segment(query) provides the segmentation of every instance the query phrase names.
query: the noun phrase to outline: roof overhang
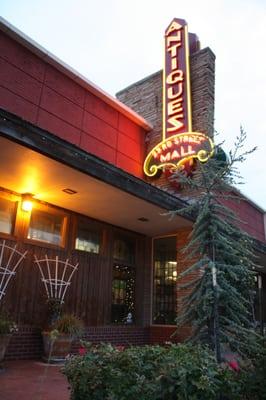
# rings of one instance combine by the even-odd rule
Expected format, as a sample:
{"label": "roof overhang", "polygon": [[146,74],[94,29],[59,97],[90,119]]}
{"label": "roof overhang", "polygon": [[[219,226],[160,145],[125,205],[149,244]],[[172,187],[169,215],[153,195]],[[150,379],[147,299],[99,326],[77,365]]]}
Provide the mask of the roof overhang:
{"label": "roof overhang", "polygon": [[[46,131],[35,126],[5,111],[0,110],[0,144],[2,151],[0,162],[0,168],[2,172],[0,176],[0,186],[20,194],[27,193],[32,193],[36,199],[104,221],[108,223],[151,236],[155,236],[174,233],[179,229],[192,226],[192,219],[182,217],[178,215],[171,219],[164,215],[167,211],[180,209],[184,206],[184,202],[176,197],[165,192],[92,155]],[[66,188],[70,188],[78,193],[71,195],[62,191]]]}

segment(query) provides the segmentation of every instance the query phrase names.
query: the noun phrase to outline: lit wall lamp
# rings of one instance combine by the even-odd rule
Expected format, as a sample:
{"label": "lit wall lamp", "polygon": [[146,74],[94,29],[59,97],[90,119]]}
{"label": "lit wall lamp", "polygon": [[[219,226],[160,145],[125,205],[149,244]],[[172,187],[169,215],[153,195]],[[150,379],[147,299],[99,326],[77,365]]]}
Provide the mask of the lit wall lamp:
{"label": "lit wall lamp", "polygon": [[22,195],[21,209],[26,212],[30,212],[32,210],[33,204],[33,198],[32,194],[26,193]]}

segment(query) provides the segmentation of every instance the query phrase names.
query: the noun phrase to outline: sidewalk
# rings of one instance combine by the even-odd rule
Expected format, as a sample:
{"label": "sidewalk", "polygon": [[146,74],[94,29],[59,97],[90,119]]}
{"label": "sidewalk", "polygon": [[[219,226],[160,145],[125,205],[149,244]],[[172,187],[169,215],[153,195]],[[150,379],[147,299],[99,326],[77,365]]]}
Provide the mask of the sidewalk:
{"label": "sidewalk", "polygon": [[61,374],[59,366],[49,365],[36,361],[5,361],[4,364],[5,370],[0,372],[0,400],[69,400],[70,396],[70,392],[68,389],[68,384],[66,378]]}

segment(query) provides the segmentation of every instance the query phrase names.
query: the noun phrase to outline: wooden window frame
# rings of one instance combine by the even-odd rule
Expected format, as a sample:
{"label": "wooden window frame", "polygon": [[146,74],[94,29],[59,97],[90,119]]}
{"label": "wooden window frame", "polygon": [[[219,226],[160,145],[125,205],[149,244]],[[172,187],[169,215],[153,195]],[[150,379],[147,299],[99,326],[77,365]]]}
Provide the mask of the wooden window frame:
{"label": "wooden window frame", "polygon": [[[61,249],[65,249],[67,245],[67,233],[69,222],[69,214],[62,210],[54,207],[48,204],[44,204],[34,201],[33,209],[29,214],[27,219],[27,223],[25,224],[24,235],[24,242],[34,245],[46,248]],[[63,217],[62,228],[62,239],[60,244],[55,244],[44,241],[33,239],[27,237],[29,232],[30,227],[30,223],[32,212],[34,212],[34,209],[37,210],[43,211],[52,215],[59,215]]]}
{"label": "wooden window frame", "polygon": [[0,230],[0,238],[9,240],[10,239],[16,240],[17,236],[17,226],[19,201],[20,199],[19,197],[15,195],[3,190],[3,192],[1,189],[0,194],[0,198],[1,198],[14,203],[14,212],[12,224],[12,233],[8,233],[2,232]]}
{"label": "wooden window frame", "polygon": [[[136,255],[137,247],[137,236],[128,231],[124,231],[121,229],[114,229],[112,233],[112,245],[111,250],[112,270],[111,289],[110,320],[110,325],[125,325],[125,322],[113,322],[112,319],[112,305],[113,307],[112,298],[113,283],[114,277],[113,269],[117,264],[117,266],[130,268],[133,273],[135,283],[134,292],[134,308],[133,321],[132,326],[137,324],[136,312],[137,306],[137,299],[136,295],[137,291],[137,253]],[[125,259],[115,258],[114,249],[114,245],[116,239],[132,242],[133,246],[133,255],[132,253],[133,259],[131,260]]]}
{"label": "wooden window frame", "polygon": [[[155,327],[174,327],[177,325],[175,324],[167,324],[157,323],[159,324],[154,323],[154,303],[155,287],[155,283],[154,281],[155,277],[154,248],[154,241],[158,239],[162,239],[171,237],[175,237],[176,238],[176,242],[177,244],[178,236],[178,232],[175,232],[175,233],[163,235],[156,236],[152,238],[152,249],[151,247],[152,255],[151,260],[152,264],[151,285],[152,288],[150,296],[151,305],[150,322],[150,326]],[[177,251],[176,249],[176,253],[177,255]],[[176,259],[177,261],[177,256]]]}
{"label": "wooden window frame", "polygon": [[[111,325],[125,325],[126,321],[120,321],[118,322],[112,321],[112,316],[113,318],[112,311],[113,307],[118,305],[119,304],[115,303],[112,302],[113,298],[113,283],[115,279],[122,281],[127,282],[128,279],[123,278],[125,279],[120,278],[120,279],[114,278],[114,268],[129,268],[131,271],[131,276],[128,278],[134,280],[133,301],[134,305],[133,310],[132,310],[128,312],[132,312],[133,316],[133,320],[132,325],[136,325],[136,288],[136,266],[134,265],[128,265],[122,262],[113,262],[112,269],[112,281],[111,288],[112,292],[111,299],[111,318],[110,316],[111,321]],[[125,296],[125,301],[122,305],[126,307],[127,306],[126,302],[126,298]],[[124,318],[126,319],[126,314]],[[126,295],[126,290],[125,293]]]}
{"label": "wooden window frame", "polygon": [[[104,228],[101,223],[86,216],[80,215],[75,215],[73,219],[73,231],[72,235],[71,248],[72,250],[81,254],[87,255],[98,256],[103,254],[104,250],[104,244],[105,232]],[[82,221],[87,223],[92,227],[91,231],[93,232],[94,231],[99,233],[100,239],[99,248],[99,252],[97,253],[84,250],[78,249],[75,247],[76,243],[79,221]]]}
{"label": "wooden window frame", "polygon": [[[123,232],[119,230],[120,231],[116,231],[113,233],[112,254],[112,258],[115,263],[122,264],[136,268],[136,246],[137,238],[133,235],[131,235],[127,233],[123,233]],[[115,242],[117,239],[123,241],[123,240],[128,241],[133,243],[133,247],[132,260],[128,259],[118,258],[116,258],[114,252],[114,248]]]}

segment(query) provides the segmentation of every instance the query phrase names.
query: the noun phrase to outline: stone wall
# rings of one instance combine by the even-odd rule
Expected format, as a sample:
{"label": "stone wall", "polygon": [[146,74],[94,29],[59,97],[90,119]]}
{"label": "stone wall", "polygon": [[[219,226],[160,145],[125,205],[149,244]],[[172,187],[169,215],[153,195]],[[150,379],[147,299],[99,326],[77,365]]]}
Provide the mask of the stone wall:
{"label": "stone wall", "polygon": [[[192,99],[192,122],[193,130],[202,132],[212,137],[214,128],[214,105],[215,83],[215,56],[209,48],[204,48],[190,56],[191,91]],[[146,138],[148,145],[148,150],[161,140],[162,128],[162,71],[159,71],[137,82],[117,93],[117,98],[142,116],[153,126],[152,132],[148,133]]]}

